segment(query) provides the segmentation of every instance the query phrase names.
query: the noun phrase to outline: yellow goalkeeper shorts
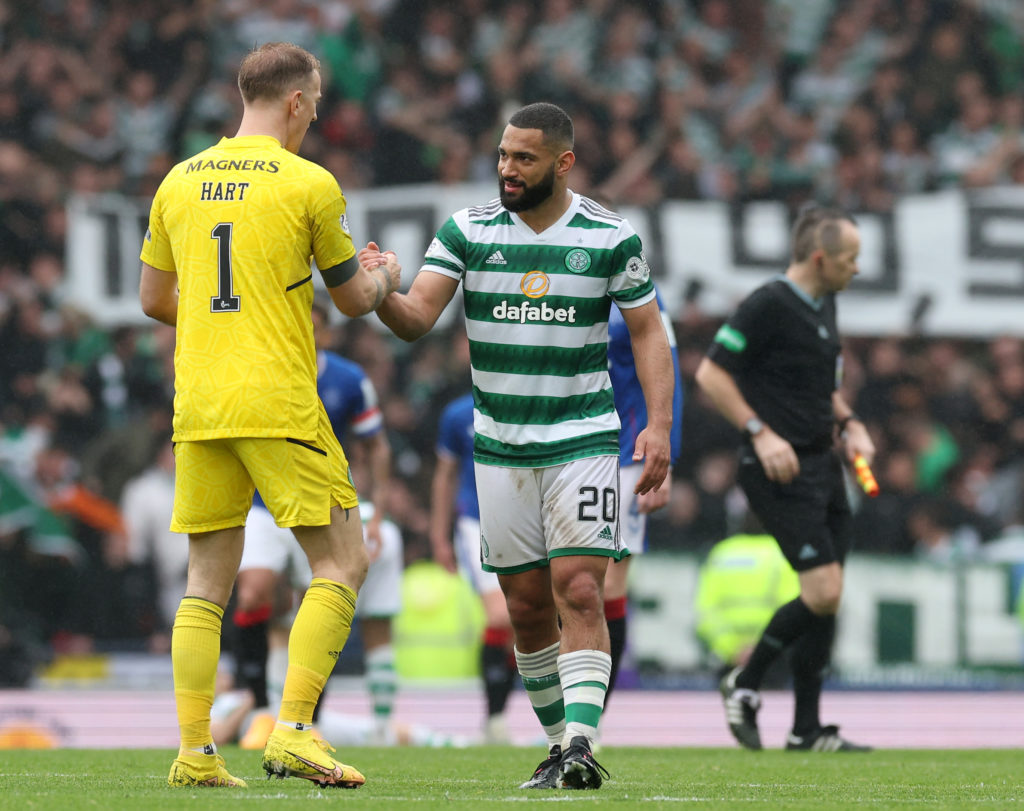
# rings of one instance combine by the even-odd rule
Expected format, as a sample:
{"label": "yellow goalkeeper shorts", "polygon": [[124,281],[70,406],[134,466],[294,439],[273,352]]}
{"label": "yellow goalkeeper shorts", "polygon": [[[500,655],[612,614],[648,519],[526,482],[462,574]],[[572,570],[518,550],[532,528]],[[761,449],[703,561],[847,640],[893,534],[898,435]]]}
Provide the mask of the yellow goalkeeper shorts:
{"label": "yellow goalkeeper shorts", "polygon": [[175,447],[176,470],[174,506],[170,530],[184,533],[200,533],[244,525],[256,488],[279,527],[320,526],[330,524],[330,510],[335,504],[347,509],[357,506],[358,500],[346,457],[322,407],[316,440],[311,442],[282,438],[225,438],[177,443]]}

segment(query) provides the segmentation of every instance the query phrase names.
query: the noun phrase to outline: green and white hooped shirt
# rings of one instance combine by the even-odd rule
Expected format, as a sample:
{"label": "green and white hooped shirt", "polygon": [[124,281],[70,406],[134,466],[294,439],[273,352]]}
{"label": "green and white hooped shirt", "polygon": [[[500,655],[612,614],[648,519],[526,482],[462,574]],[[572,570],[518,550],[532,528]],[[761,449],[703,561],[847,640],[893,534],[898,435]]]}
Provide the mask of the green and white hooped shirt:
{"label": "green and white hooped shirt", "polygon": [[618,455],[618,423],[607,369],[608,316],[612,300],[625,310],[654,300],[655,294],[639,237],[627,221],[580,194],[572,193],[572,202],[562,218],[539,235],[497,200],[456,212],[443,225],[428,248],[421,271],[436,272],[462,281],[467,333],[470,345],[474,398],[475,460],[484,464],[520,467],[545,467],[595,455]]}

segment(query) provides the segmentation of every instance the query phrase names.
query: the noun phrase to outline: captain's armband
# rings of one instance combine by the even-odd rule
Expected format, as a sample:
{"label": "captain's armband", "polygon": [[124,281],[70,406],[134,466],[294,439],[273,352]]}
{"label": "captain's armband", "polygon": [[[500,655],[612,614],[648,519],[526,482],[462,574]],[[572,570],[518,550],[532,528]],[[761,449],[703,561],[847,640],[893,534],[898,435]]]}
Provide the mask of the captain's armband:
{"label": "captain's armband", "polygon": [[329,288],[333,288],[345,283],[355,276],[360,266],[357,258],[354,256],[332,267],[321,270],[321,275],[325,284]]}

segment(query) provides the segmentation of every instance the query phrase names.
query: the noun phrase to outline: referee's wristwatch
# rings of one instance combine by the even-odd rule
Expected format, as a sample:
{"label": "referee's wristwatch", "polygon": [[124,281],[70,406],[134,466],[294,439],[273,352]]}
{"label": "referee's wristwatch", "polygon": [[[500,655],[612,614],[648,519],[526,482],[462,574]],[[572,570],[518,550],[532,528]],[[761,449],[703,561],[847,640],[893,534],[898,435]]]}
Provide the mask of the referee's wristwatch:
{"label": "referee's wristwatch", "polygon": [[764,430],[766,426],[757,416],[753,416],[745,422],[743,430],[744,435],[749,439],[752,439]]}

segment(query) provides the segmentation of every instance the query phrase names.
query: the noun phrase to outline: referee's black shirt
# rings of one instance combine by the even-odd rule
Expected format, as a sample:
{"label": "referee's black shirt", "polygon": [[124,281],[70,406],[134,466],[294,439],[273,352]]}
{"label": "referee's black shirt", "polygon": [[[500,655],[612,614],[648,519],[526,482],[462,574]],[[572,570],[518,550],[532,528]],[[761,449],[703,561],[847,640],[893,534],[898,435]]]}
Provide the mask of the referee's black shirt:
{"label": "referee's black shirt", "polygon": [[841,380],[840,344],[836,322],[835,293],[814,301],[784,276],[779,276],[756,289],[746,298],[719,331],[707,353],[709,358],[731,374],[742,394],[761,420],[798,450],[823,450],[831,445],[834,420],[832,397]]}

